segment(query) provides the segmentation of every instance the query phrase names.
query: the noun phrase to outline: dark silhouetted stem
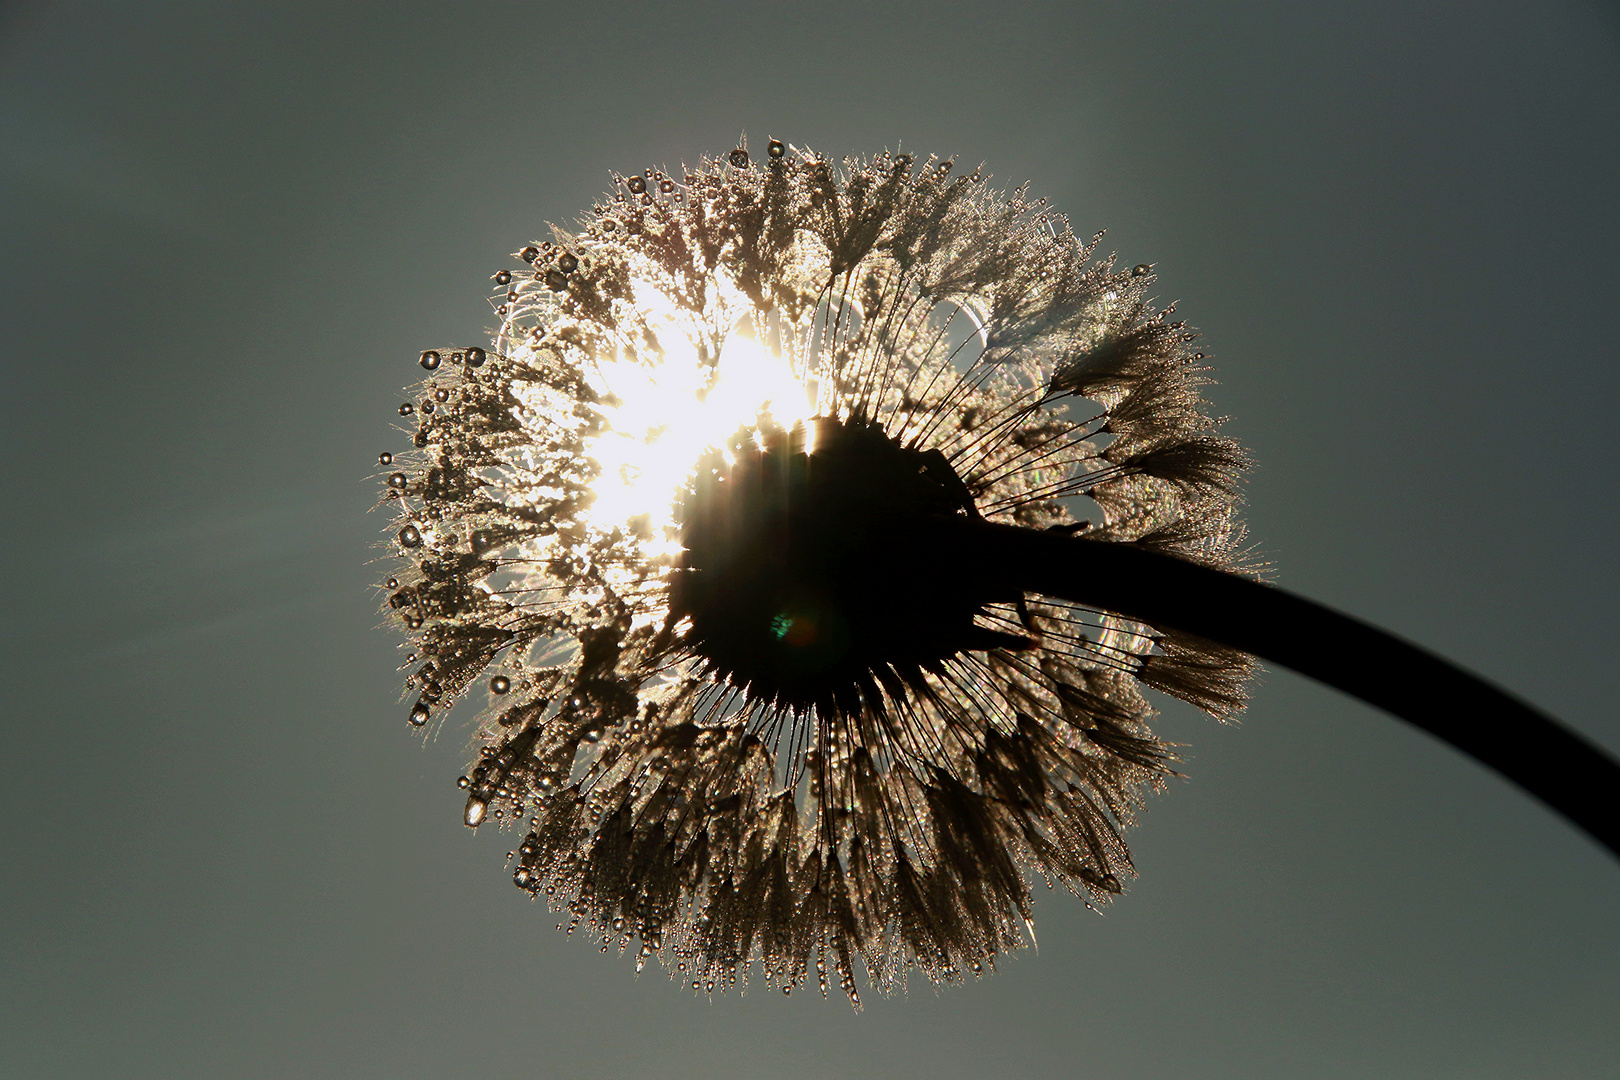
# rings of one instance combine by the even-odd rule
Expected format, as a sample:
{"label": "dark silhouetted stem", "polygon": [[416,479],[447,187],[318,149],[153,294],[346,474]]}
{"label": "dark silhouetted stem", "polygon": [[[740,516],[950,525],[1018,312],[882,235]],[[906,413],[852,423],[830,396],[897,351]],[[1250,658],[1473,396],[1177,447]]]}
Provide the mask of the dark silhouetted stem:
{"label": "dark silhouetted stem", "polygon": [[1042,593],[1202,637],[1282,665],[1383,708],[1488,765],[1552,807],[1620,856],[1620,762],[1541,711],[1436,655],[1366,623],[1280,589],[1125,544],[1095,541],[980,521],[957,520],[961,545],[973,553],[972,560],[998,587]]}

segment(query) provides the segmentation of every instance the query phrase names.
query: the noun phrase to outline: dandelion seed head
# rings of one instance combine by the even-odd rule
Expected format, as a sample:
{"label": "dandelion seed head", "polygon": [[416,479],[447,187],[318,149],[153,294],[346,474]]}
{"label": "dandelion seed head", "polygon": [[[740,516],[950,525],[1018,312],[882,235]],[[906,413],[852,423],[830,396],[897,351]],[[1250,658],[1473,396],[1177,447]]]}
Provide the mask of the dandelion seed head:
{"label": "dandelion seed head", "polygon": [[1223,718],[1239,710],[1249,661],[1235,652],[1051,597],[984,590],[924,525],[970,518],[1067,531],[1229,567],[1242,537],[1234,513],[1244,456],[1204,412],[1191,331],[1150,304],[1151,264],[1120,269],[1022,188],[1007,195],[945,161],[888,154],[836,163],[772,139],[763,158],[741,148],[676,176],[652,169],[626,178],[576,227],[518,252],[519,268],[497,271],[493,347],[424,351],[410,452],[383,456],[399,567],[384,601],[410,637],[411,724],[421,727],[483,680],[476,759],[461,779],[467,826],[528,826],[514,854],[513,882],[601,939],[708,994],[757,979],[784,992],[831,974],[858,1007],[857,972],[881,992],[904,986],[911,971],[935,982],[977,976],[1032,936],[1031,879],[1060,884],[1096,904],[1120,892],[1133,872],[1122,831],[1171,765],[1143,687],[1175,694]]}

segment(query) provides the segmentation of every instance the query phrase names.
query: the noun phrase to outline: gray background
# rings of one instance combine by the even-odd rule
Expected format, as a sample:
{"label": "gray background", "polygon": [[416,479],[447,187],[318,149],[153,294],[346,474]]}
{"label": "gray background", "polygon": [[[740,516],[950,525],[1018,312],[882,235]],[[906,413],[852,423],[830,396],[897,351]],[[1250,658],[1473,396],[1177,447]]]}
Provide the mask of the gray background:
{"label": "gray background", "polygon": [[1151,261],[1218,365],[1214,404],[1258,458],[1248,519],[1283,584],[1409,635],[1493,677],[1620,750],[1615,481],[1620,19],[1592,2],[641,5],[23,4],[0,5],[0,523],[4,699],[0,727],[0,1074],[9,1077],[1486,1077],[1613,1077],[1620,1050],[1620,866],[1519,791],[1398,722],[1281,671],[1267,674],[1245,723],[1226,730],[1179,706],[1165,714],[1192,777],[1156,799],[1133,839],[1142,877],[1102,918],[1063,894],[1039,899],[1040,944],[969,987],[868,1001],[864,1015],[813,996],[700,999],[558,932],[501,870],[510,837],[460,826],[460,736],[423,746],[406,733],[391,638],[374,609],[375,454],[404,446],[390,421],[419,348],[482,336],[489,276],[518,247],[587,207],[614,170],[670,165],[775,136],[825,152],[940,151],[1044,195],[1132,262]]}

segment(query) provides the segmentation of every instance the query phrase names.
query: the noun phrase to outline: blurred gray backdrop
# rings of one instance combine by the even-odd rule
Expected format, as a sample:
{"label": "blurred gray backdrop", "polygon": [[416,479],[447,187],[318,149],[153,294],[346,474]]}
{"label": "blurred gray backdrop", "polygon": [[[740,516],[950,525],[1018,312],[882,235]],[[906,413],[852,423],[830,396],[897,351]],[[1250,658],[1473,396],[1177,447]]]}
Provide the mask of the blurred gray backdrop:
{"label": "blurred gray backdrop", "polygon": [[413,740],[398,700],[395,641],[375,610],[376,453],[402,447],[394,411],[421,347],[482,339],[490,273],[589,205],[614,171],[669,166],[773,136],[835,156],[890,148],[947,154],[1045,196],[1129,263],[1149,261],[1216,363],[1215,407],[1256,455],[1249,520],[1281,583],[1430,644],[1620,750],[1616,450],[1620,18],[1599,3],[1207,2],[578,4],[0,3],[0,666],[0,1074],[9,1077],[1413,1077],[1610,1077],[1620,1052],[1620,865],[1538,803],[1401,723],[1281,671],[1268,673],[1243,724],[1225,729],[1171,703],[1163,720],[1191,775],[1156,799],[1133,837],[1141,878],[1100,917],[1062,893],[1038,901],[1039,944],[969,986],[849,1006],[808,995],[702,999],[555,929],[501,868],[512,837],[460,825],[461,737]]}

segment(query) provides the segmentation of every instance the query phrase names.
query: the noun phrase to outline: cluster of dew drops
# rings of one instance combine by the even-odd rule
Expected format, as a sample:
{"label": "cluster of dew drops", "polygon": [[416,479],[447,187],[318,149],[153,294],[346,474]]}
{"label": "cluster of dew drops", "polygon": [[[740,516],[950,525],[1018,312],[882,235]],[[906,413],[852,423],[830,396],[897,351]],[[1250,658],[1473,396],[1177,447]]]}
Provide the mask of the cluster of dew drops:
{"label": "cluster of dew drops", "polygon": [[[427,421],[437,413],[454,409],[456,393],[450,386],[439,384],[421,401],[405,401],[398,406],[398,415],[403,418],[421,416],[423,425],[412,436],[413,444],[420,449],[428,444]],[[422,369],[430,373],[438,371],[446,362],[461,367],[469,380],[478,378],[487,360],[486,350],[475,346],[442,353],[438,350],[424,350],[418,361]],[[431,714],[430,706],[439,700],[443,690],[427,673],[422,673],[420,686],[421,696],[410,710],[407,720],[414,729],[426,726]],[[411,478],[396,467],[395,454],[385,450],[376,457],[380,469],[394,469],[385,476],[385,502],[406,499]],[[425,537],[415,520],[407,520],[394,536],[401,549],[408,551],[421,547]],[[405,610],[401,595],[396,593],[389,606],[398,609],[404,626],[411,631],[419,630],[425,621],[421,613]],[[501,696],[511,690],[510,678],[497,674],[489,682],[490,692]],[[414,665],[421,657],[414,651],[407,653],[401,670]],[[397,577],[391,576],[382,585],[392,594],[401,584]],[[413,676],[406,679],[406,691],[417,688],[418,677]],[[492,382],[493,375],[485,374],[481,377]]]}

